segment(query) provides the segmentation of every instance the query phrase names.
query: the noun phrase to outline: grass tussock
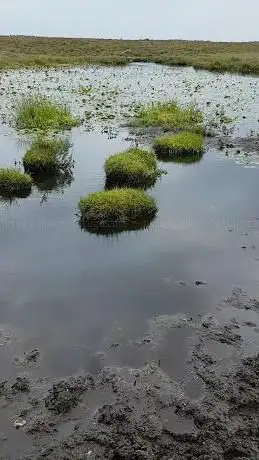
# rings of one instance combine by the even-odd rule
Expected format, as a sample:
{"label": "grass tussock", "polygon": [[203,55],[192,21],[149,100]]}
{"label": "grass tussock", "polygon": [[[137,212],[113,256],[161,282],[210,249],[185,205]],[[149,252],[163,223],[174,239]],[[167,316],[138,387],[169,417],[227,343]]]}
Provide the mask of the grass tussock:
{"label": "grass tussock", "polygon": [[61,139],[38,136],[33,142],[30,148],[23,157],[23,164],[26,172],[28,172],[33,175],[50,174],[56,174],[57,172],[64,171],[70,168],[72,159],[69,154],[70,142],[66,139]]}
{"label": "grass tussock", "polygon": [[246,42],[242,43],[198,41],[164,40],[124,40],[53,38],[17,36],[0,36],[0,69],[13,68],[64,66],[74,66],[91,64],[108,65],[124,65],[133,61],[152,62],[175,66],[192,66],[198,69],[204,69],[217,72],[231,71],[246,74],[259,74],[259,42]]}
{"label": "grass tussock", "polygon": [[137,110],[134,125],[138,127],[160,127],[166,130],[174,129],[189,130],[197,130],[202,126],[203,120],[203,114],[195,106],[191,105],[182,108],[175,100],[171,102],[157,102],[150,105],[141,107]]}
{"label": "grass tussock", "polygon": [[79,201],[79,208],[81,216],[81,225],[93,225],[96,229],[96,227],[109,229],[115,225],[124,226],[132,225],[136,224],[140,221],[151,219],[156,215],[157,209],[156,203],[154,199],[146,194],[142,189],[122,188],[107,191],[95,192],[83,198]]}
{"label": "grass tussock", "polygon": [[25,198],[30,194],[33,182],[31,177],[27,174],[25,174],[14,168],[0,168],[0,192],[1,196],[6,197],[17,197]]}
{"label": "grass tussock", "polygon": [[143,150],[135,148],[132,148],[127,151],[115,154],[109,157],[105,162],[106,184],[107,188],[124,186],[129,187],[135,187],[146,188],[153,185],[160,174],[160,170],[158,169],[156,157],[153,153]]}
{"label": "grass tussock", "polygon": [[40,96],[30,96],[25,98],[17,105],[16,109],[15,124],[18,129],[47,131],[48,130],[60,130],[69,129],[80,124],[79,118],[72,115],[66,106],[62,106],[51,100]]}
{"label": "grass tussock", "polygon": [[204,152],[204,138],[202,134],[200,134],[189,132],[181,132],[172,136],[164,136],[157,138],[154,142],[154,149],[158,157],[168,157],[166,158],[175,157],[188,157],[192,158],[192,163],[195,156],[199,158]]}

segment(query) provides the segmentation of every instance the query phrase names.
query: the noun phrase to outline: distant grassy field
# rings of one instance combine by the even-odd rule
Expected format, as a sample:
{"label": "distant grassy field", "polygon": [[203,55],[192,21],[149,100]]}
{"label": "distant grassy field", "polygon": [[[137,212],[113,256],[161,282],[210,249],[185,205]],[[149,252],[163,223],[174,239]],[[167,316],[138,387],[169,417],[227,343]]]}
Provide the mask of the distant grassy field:
{"label": "distant grassy field", "polygon": [[170,40],[166,41],[148,40],[122,40],[88,39],[50,38],[16,36],[0,36],[0,69],[31,67],[40,66],[44,67],[68,65],[96,64],[111,65],[123,65],[133,61],[152,62],[171,65],[187,66],[214,71],[224,71],[259,74],[259,42],[247,43],[223,43]]}

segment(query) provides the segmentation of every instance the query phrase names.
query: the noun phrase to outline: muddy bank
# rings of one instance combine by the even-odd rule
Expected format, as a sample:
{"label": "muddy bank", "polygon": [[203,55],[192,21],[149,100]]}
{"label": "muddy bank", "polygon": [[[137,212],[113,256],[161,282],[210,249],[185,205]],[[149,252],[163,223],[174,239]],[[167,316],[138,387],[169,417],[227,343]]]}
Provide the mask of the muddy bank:
{"label": "muddy bank", "polygon": [[[240,154],[246,152],[247,154],[252,153],[259,153],[259,135],[252,135],[244,137],[232,137],[231,132],[232,128],[228,128],[224,127],[222,133],[207,133],[206,138],[206,148],[214,148],[221,151],[230,152],[234,154]],[[152,127],[148,128],[131,128],[130,135],[127,139],[133,141],[137,138],[137,143],[146,143],[150,144],[158,137],[165,135],[173,135],[176,133],[173,131],[166,131],[161,128],[157,127]]]}
{"label": "muddy bank", "polygon": [[136,354],[141,347],[156,349],[164,342],[168,333],[175,334],[179,331],[188,331],[188,350],[186,363],[189,379],[196,382],[200,389],[199,398],[192,398],[187,390],[188,378],[184,381],[174,380],[164,371],[162,362],[149,362],[139,369],[111,367],[105,367],[99,374],[74,376],[53,382],[48,379],[33,379],[31,372],[32,361],[28,360],[28,368],[14,380],[1,382],[0,389],[1,410],[7,421],[6,432],[1,433],[1,459],[111,459],[210,459],[214,460],[259,458],[258,436],[259,374],[259,358],[258,333],[259,329],[258,302],[254,299],[249,299],[243,291],[236,289],[230,297],[219,304],[214,315],[199,316],[195,318],[189,315],[157,316],[150,320],[146,335],[134,342]]}

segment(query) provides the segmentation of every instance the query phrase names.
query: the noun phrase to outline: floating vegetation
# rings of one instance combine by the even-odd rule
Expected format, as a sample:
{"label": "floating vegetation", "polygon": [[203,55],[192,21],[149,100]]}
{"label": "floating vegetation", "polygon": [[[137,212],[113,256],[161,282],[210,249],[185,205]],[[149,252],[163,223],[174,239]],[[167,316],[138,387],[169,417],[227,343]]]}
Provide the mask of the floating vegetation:
{"label": "floating vegetation", "polygon": [[85,95],[89,94],[92,90],[92,86],[87,86],[89,87],[81,87],[74,91],[76,92],[76,93],[81,95]]}
{"label": "floating vegetation", "polygon": [[34,176],[36,175],[49,174],[56,174],[57,172],[66,171],[71,168],[72,158],[69,154],[69,149],[71,145],[68,139],[61,139],[38,136],[33,142],[30,148],[26,153],[23,159],[23,164],[26,172],[28,172]]}
{"label": "floating vegetation", "polygon": [[26,198],[31,192],[33,181],[29,174],[25,174],[14,168],[0,168],[0,196],[8,198]]}
{"label": "floating vegetation", "polygon": [[81,120],[77,117],[71,114],[67,107],[58,104],[50,99],[36,95],[37,96],[30,96],[23,99],[21,101],[16,107],[15,124],[18,129],[47,131],[48,130],[62,130],[71,128],[79,125]]}
{"label": "floating vegetation", "polygon": [[146,221],[149,221],[156,216],[157,208],[156,203],[153,197],[147,195],[142,189],[122,188],[107,191],[95,192],[83,198],[79,201],[80,219],[81,226],[87,228],[91,227],[97,231],[98,228],[101,233],[108,233],[115,230],[115,228],[120,228],[120,231],[128,229]]}
{"label": "floating vegetation", "polygon": [[204,138],[202,134],[200,134],[189,132],[181,132],[172,136],[164,136],[157,138],[154,142],[154,149],[158,157],[163,158],[183,157],[187,159],[191,157],[193,162],[194,155],[199,160],[202,155],[204,151]]}
{"label": "floating vegetation", "polygon": [[174,129],[188,130],[192,131],[202,127],[203,121],[203,114],[193,104],[183,108],[175,101],[171,102],[156,102],[146,106],[141,106],[136,111],[136,116],[133,122],[133,125],[139,127],[160,127],[166,130]]}
{"label": "floating vegetation", "polygon": [[132,148],[127,151],[115,154],[109,157],[105,162],[106,182],[107,188],[124,186],[129,187],[135,187],[146,188],[154,185],[157,178],[161,173],[159,169],[158,169],[156,157],[153,153],[143,150],[135,148]]}

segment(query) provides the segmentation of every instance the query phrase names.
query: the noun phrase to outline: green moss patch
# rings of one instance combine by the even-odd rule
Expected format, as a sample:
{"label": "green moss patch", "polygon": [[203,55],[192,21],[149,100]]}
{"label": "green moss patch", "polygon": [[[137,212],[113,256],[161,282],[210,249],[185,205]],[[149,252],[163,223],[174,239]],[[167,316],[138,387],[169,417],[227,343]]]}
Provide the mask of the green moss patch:
{"label": "green moss patch", "polygon": [[160,172],[157,166],[157,162],[156,157],[153,153],[142,150],[136,148],[132,148],[124,152],[118,153],[111,156],[105,161],[106,183],[107,188],[124,186],[131,187],[137,187],[146,188],[154,184]]}
{"label": "green moss patch", "polygon": [[165,136],[158,138],[154,141],[154,149],[156,153],[160,158],[181,157],[192,157],[192,160],[195,156],[199,157],[203,154],[204,150],[204,139],[203,135],[190,132],[181,132],[177,134],[172,136]]}
{"label": "green moss patch", "polygon": [[142,106],[137,110],[135,119],[133,124],[138,127],[144,126],[145,127],[160,127],[166,130],[169,129],[194,130],[202,126],[203,120],[203,115],[195,106],[191,105],[186,107],[182,107],[175,101],[162,103],[158,102],[154,103],[148,106]]}
{"label": "green moss patch", "polygon": [[22,100],[18,105],[16,109],[15,124],[18,129],[35,130],[40,130],[44,131],[49,130],[62,130],[71,128],[80,125],[80,119],[71,114],[66,106],[62,106],[51,100],[40,96],[31,96]]}
{"label": "green moss patch", "polygon": [[81,225],[84,226],[103,229],[109,232],[109,229],[114,228],[118,226],[127,228],[129,225],[133,225],[143,221],[151,219],[156,215],[157,209],[156,203],[154,199],[146,194],[142,189],[122,188],[107,191],[95,192],[83,198],[79,201],[79,207],[81,218]]}
{"label": "green moss patch", "polygon": [[14,168],[0,168],[0,194],[4,197],[17,197],[25,198],[30,194],[33,182],[31,177],[27,174],[25,174]]}
{"label": "green moss patch", "polygon": [[70,168],[71,164],[71,156],[67,153],[69,152],[70,144],[67,139],[58,139],[54,138],[38,137],[32,144],[30,148],[26,153],[23,160],[25,171],[33,175],[50,174],[55,174],[66,169]]}

